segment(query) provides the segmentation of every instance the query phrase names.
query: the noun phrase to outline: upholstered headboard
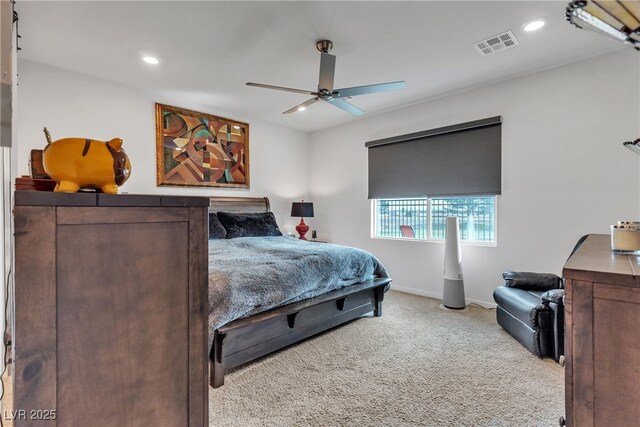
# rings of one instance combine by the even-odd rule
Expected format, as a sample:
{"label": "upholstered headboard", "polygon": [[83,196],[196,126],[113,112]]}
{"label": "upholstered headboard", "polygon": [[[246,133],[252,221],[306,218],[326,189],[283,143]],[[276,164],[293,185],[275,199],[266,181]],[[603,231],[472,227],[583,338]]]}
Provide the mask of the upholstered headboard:
{"label": "upholstered headboard", "polygon": [[270,211],[270,205],[268,197],[210,197],[209,211],[212,212],[220,212],[218,211],[237,213],[251,213],[266,212]]}

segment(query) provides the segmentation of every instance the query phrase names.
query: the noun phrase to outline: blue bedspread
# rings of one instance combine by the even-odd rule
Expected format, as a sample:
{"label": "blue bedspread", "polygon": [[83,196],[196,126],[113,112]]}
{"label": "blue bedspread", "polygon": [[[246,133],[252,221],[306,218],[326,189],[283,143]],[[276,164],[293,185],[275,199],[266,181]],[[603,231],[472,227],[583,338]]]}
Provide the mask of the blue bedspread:
{"label": "blue bedspread", "polygon": [[375,277],[389,277],[386,268],[370,253],[359,249],[331,244],[308,242],[284,236],[274,237],[248,237],[229,239],[209,240],[209,348],[211,348],[213,333],[216,329],[234,320],[284,305],[316,296]]}

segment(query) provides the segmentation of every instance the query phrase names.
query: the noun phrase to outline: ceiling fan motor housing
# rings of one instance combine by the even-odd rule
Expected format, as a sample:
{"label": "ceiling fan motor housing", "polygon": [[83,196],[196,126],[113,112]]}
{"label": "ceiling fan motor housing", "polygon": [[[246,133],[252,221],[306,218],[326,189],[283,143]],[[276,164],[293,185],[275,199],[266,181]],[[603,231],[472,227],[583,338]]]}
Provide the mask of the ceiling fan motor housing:
{"label": "ceiling fan motor housing", "polygon": [[332,98],[334,94],[338,94],[338,92],[336,91],[330,91],[326,89],[319,89],[318,94],[318,96],[322,99],[330,99]]}
{"label": "ceiling fan motor housing", "polygon": [[329,40],[321,40],[316,43],[316,47],[319,52],[323,53],[327,53],[331,51],[333,46],[333,43]]}

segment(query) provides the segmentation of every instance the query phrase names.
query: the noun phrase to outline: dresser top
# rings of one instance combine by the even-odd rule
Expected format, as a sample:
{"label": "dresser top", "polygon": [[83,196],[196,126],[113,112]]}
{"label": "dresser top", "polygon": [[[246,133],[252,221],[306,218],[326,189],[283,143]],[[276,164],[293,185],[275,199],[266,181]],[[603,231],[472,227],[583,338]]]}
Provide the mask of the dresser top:
{"label": "dresser top", "polygon": [[640,256],[617,254],[612,251],[610,235],[604,234],[591,234],[565,264],[563,272],[564,277],[576,280],[592,280],[594,274],[598,276],[596,279],[606,281],[610,279],[635,282],[636,276],[640,276]]}
{"label": "dresser top", "polygon": [[89,193],[59,193],[43,191],[15,191],[15,206],[86,206],[109,207],[186,207],[209,206],[209,197],[153,195],[121,194]]}

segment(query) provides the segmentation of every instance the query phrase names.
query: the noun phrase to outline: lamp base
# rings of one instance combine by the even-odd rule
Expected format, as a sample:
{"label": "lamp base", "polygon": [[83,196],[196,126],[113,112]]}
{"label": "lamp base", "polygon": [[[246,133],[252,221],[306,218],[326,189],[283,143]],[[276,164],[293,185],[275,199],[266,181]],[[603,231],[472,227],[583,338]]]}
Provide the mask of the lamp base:
{"label": "lamp base", "polygon": [[307,240],[305,236],[309,229],[308,225],[304,222],[304,218],[301,218],[301,223],[297,226],[296,227],[296,231],[297,231],[299,235],[299,239],[303,240]]}

